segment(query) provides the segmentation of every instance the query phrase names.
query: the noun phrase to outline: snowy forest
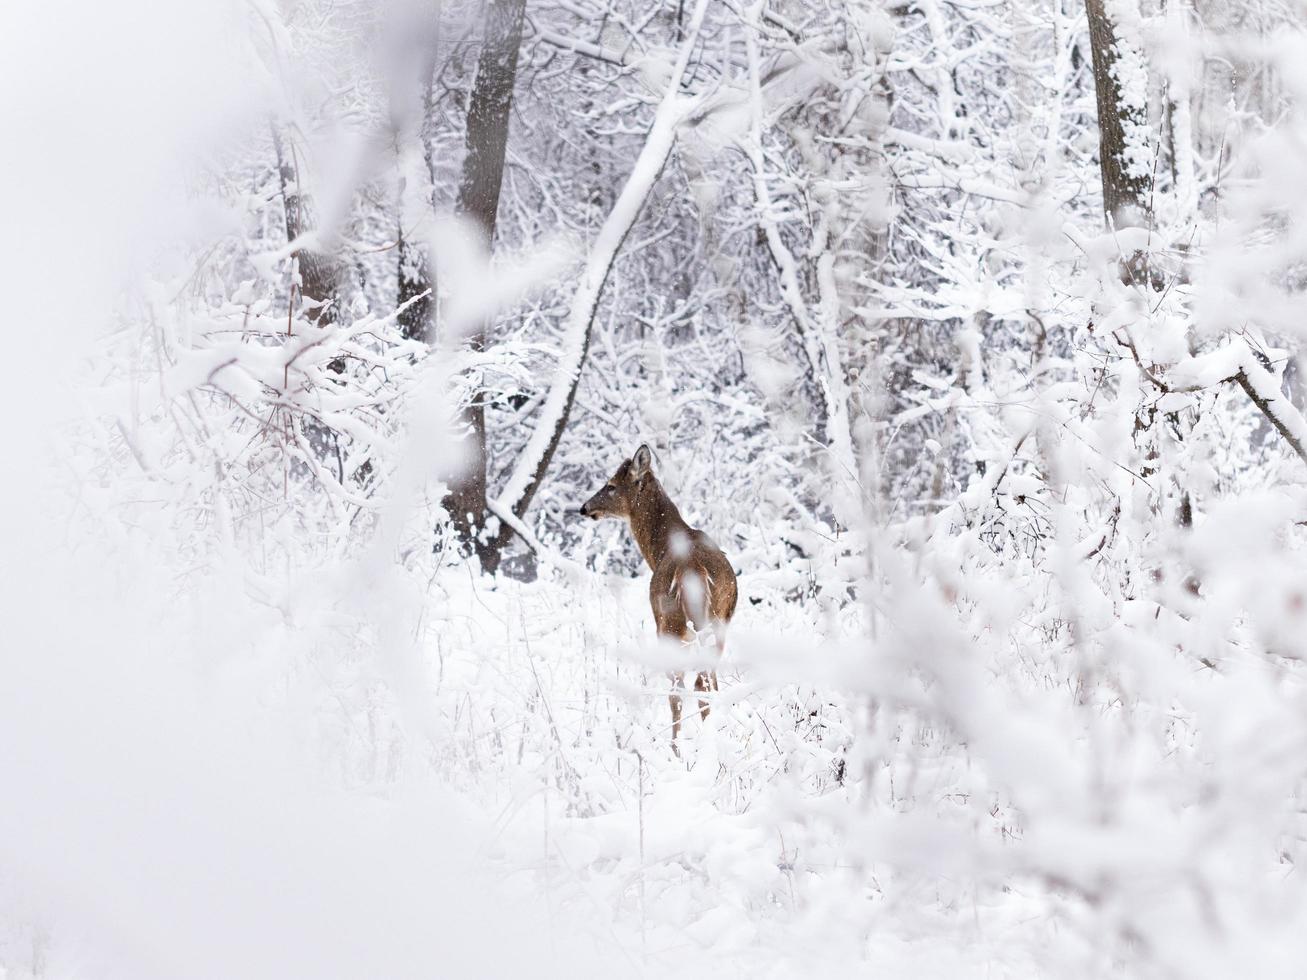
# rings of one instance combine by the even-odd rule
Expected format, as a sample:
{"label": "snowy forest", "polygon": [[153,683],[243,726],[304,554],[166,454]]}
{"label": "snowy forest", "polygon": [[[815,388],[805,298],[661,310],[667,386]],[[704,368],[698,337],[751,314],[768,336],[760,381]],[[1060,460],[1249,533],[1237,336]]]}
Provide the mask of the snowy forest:
{"label": "snowy forest", "polygon": [[0,978],[1007,977],[1303,977],[1307,960],[1307,580],[1307,9],[1289,0],[130,0],[18,3],[0,33],[5,187],[4,626],[0,646]]}

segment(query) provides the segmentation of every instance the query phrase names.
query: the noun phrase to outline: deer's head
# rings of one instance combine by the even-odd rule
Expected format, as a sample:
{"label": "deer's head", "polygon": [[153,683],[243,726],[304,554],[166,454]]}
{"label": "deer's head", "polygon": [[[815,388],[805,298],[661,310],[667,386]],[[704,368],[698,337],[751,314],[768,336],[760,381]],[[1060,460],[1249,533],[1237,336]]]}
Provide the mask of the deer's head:
{"label": "deer's head", "polygon": [[642,445],[631,458],[624,461],[605,485],[580,507],[580,514],[595,519],[606,517],[631,518],[638,494],[646,478],[651,475],[651,454],[648,445]]}

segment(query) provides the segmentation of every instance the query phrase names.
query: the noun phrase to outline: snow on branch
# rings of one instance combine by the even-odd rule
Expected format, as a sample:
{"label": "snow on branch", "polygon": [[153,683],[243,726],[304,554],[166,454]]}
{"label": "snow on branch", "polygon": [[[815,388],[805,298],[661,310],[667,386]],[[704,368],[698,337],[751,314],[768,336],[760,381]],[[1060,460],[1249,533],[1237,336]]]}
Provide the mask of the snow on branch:
{"label": "snow on branch", "polygon": [[499,505],[498,501],[488,500],[488,507],[491,512],[512,530],[541,561],[567,572],[584,576],[588,571],[578,563],[560,555],[540,542],[530,529],[515,514]]}
{"label": "snow on branch", "polygon": [[532,23],[533,36],[543,43],[619,67],[630,67],[631,63],[623,52],[608,48],[602,45],[567,36],[556,31],[541,28]]}
{"label": "snow on branch", "polygon": [[1254,403],[1300,458],[1307,462],[1307,420],[1281,391],[1279,379],[1263,365],[1256,352],[1242,338],[1233,338],[1231,343],[1215,351],[1190,358],[1171,371],[1171,390],[1194,390],[1230,381],[1238,383]]}

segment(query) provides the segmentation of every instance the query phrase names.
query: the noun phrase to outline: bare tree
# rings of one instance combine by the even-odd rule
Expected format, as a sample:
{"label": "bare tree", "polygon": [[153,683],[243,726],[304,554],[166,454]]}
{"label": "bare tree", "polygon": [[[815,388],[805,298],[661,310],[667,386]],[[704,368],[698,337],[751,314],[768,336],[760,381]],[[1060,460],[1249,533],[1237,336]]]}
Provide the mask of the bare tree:
{"label": "bare tree", "polygon": [[[457,205],[459,213],[469,219],[487,253],[492,247],[502,182],[509,123],[521,39],[525,0],[486,0],[485,30],[467,115],[466,147]],[[484,570],[493,572],[498,564],[500,546],[482,534],[488,513],[486,496],[487,464],[484,400],[479,392],[463,407],[462,422],[466,429],[463,466],[444,502],[463,547],[476,553]],[[472,351],[485,350],[489,326],[482,324],[469,338]]]}

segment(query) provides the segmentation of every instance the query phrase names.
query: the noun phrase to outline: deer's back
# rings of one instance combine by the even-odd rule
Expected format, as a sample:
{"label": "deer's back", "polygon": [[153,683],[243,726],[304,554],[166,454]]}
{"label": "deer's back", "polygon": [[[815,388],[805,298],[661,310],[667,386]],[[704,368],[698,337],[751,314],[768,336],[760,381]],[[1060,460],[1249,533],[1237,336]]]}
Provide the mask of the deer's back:
{"label": "deer's back", "polygon": [[671,549],[655,568],[650,584],[650,600],[660,633],[684,636],[687,625],[693,625],[697,631],[728,623],[734,614],[738,595],[736,576],[730,562],[720,548],[702,531],[689,531],[689,549],[678,556]]}

